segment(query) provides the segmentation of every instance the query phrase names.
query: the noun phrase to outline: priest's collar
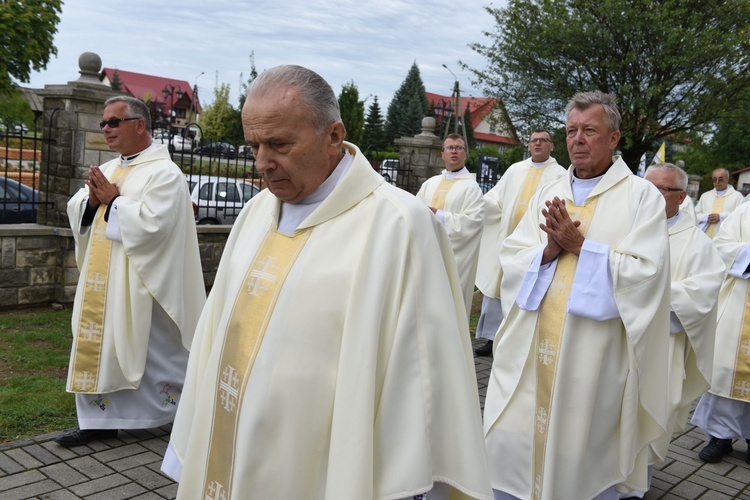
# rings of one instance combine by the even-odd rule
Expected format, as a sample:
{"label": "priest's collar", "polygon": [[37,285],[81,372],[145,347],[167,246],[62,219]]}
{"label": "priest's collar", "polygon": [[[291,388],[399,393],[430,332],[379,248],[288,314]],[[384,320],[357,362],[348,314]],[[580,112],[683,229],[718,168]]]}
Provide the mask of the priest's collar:
{"label": "priest's collar", "polygon": [[445,178],[448,180],[451,180],[460,175],[468,174],[469,172],[468,170],[465,166],[460,169],[456,171],[450,171],[446,169],[443,173]]}
{"label": "priest's collar", "polygon": [[722,197],[727,193],[728,189],[722,190],[723,191],[716,190],[716,196],[718,197]]}
{"label": "priest's collar", "polygon": [[126,167],[139,157],[139,156],[148,151],[156,148],[155,144],[152,143],[145,149],[135,154],[126,156],[121,155],[121,165],[123,168]]}
{"label": "priest's collar", "polygon": [[672,227],[678,222],[681,217],[681,212],[679,209],[676,214],[673,217],[667,218],[667,223],[668,229]]}

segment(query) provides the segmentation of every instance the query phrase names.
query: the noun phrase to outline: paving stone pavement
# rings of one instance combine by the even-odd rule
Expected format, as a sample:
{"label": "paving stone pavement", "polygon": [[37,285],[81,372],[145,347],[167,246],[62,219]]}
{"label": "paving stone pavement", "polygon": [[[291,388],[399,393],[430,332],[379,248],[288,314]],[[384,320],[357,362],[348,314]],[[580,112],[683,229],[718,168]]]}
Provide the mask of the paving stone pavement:
{"label": "paving stone pavement", "polygon": [[[61,431],[11,443],[0,444],[0,500],[15,500],[36,498],[65,500],[82,498],[95,500],[126,499],[150,500],[175,498],[177,485],[159,471],[159,467],[168,442],[171,425],[155,429],[120,432],[117,438],[69,449],[57,445],[53,440]],[[735,443],[733,453],[717,464],[708,464],[698,460],[697,453],[704,444],[704,437],[701,431],[689,425],[686,432],[674,438],[665,462],[655,467],[652,488],[646,495],[646,500],[669,499],[688,499],[715,500],[737,498],[750,500],[750,465],[745,462],[746,444],[742,441]],[[475,358],[480,402],[483,406],[491,365],[491,357]],[[474,346],[482,345],[483,341],[474,341]]]}

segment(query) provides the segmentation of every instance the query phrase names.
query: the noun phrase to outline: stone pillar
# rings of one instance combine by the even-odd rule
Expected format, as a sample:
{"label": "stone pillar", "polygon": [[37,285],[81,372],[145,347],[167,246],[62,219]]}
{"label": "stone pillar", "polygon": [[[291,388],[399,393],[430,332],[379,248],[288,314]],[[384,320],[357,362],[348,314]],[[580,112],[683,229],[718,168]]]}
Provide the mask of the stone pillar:
{"label": "stone pillar", "polygon": [[43,98],[43,137],[46,141],[43,146],[40,182],[41,198],[49,203],[39,207],[37,220],[38,224],[60,227],[69,227],[66,209],[67,203],[71,196],[81,188],[88,176],[88,166],[99,165],[117,156],[108,148],[98,124],[101,120],[106,99],[119,94],[100,82],[98,76],[102,65],[100,57],[96,53],[86,52],[79,57],[80,77],[63,85],[46,85],[44,89],[36,92]]}
{"label": "stone pillar", "polygon": [[[435,135],[436,123],[435,118],[425,117],[422,121],[422,132],[414,137],[403,137],[394,141],[399,148],[399,174],[397,178],[397,186],[410,192],[415,195],[425,180],[441,172],[444,167],[444,163],[441,156],[442,144],[442,139]],[[402,175],[401,170],[410,169],[410,174]]]}

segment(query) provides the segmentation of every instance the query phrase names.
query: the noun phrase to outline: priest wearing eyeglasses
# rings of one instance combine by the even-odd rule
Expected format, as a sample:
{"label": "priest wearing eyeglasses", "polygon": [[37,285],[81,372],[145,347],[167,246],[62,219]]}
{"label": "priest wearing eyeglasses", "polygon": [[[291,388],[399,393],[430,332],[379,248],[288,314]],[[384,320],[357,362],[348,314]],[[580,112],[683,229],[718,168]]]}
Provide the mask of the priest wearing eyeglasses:
{"label": "priest wearing eyeglasses", "polygon": [[69,201],[67,211],[75,242],[75,257],[80,273],[74,304],[72,324],[73,342],[66,390],[75,394],[79,428],[54,440],[64,446],[79,446],[94,440],[116,438],[119,429],[138,429],[159,427],[173,420],[184,380],[190,343],[205,299],[205,293],[190,195],[182,172],[171,160],[166,145],[152,144],[149,110],[142,101],[128,96],[117,96],[106,101],[101,128],[108,146],[119,155],[100,166],[91,166],[85,185]]}
{"label": "priest wearing eyeglasses", "polygon": [[460,277],[468,318],[472,303],[480,243],[483,225],[484,204],[482,191],[476,181],[476,175],[469,172],[465,165],[468,155],[463,137],[457,134],[449,134],[443,142],[442,158],[446,168],[441,173],[426,180],[416,196],[429,206],[448,234]]}

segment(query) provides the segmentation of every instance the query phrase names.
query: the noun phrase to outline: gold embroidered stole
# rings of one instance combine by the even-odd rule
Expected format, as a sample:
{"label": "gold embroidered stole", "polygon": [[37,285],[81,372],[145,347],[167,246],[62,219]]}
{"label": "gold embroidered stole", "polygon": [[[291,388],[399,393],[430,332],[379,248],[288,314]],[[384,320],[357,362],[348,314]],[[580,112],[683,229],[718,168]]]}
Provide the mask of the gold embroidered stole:
{"label": "gold embroidered stole", "polygon": [[526,175],[519,199],[515,207],[512,221],[511,232],[515,229],[522,218],[525,214],[528,208],[529,201],[536,191],[545,167],[537,168],[531,167]]}
{"label": "gold embroidered stole", "polygon": [[443,178],[437,188],[434,194],[431,202],[430,207],[441,210],[444,209],[445,203],[446,198],[448,193],[454,184],[453,180],[448,180]]}
{"label": "gold embroidered stole", "polygon": [[[568,300],[579,257],[564,250],[559,256],[553,279],[540,305],[538,316],[537,351],[536,356],[536,395],[535,430],[533,440],[533,476],[534,480],[532,498],[541,498],[543,483],[547,438],[553,400],[553,390],[555,383],[557,367],[567,314]],[[576,206],[571,203],[565,204],[571,219],[581,221],[579,229],[585,237],[597,205],[598,197],[587,199],[584,206]]]}
{"label": "gold embroidered stole", "polygon": [[236,299],[227,327],[221,354],[219,377],[217,381],[215,402],[204,486],[204,499],[227,499],[232,497],[231,486],[232,482],[236,437],[241,409],[250,374],[281,289],[289,272],[311,234],[312,229],[301,231],[290,237],[271,229],[264,238],[244,278],[241,292]]}
{"label": "gold embroidered stole", "polygon": [[[92,233],[85,278],[80,317],[78,321],[77,335],[74,341],[70,391],[78,393],[92,393],[96,391],[99,381],[106,301],[109,277],[109,271],[112,241],[104,237],[107,223],[104,219],[107,205],[99,204],[91,229]],[[132,169],[117,166],[110,182],[120,187]]]}
{"label": "gold embroidered stole", "polygon": [[745,298],[745,306],[743,312],[743,317],[741,326],[741,330],[738,342],[731,392],[730,397],[734,399],[750,401],[750,314],[748,314],[748,308],[750,308],[750,286],[748,286]]}
{"label": "gold embroidered stole", "polygon": [[[724,203],[727,196],[721,197],[717,196],[714,201],[712,208],[711,213],[715,213],[719,214],[723,211]],[[717,225],[717,223],[710,223],[707,228],[706,233],[710,238],[714,237]]]}

